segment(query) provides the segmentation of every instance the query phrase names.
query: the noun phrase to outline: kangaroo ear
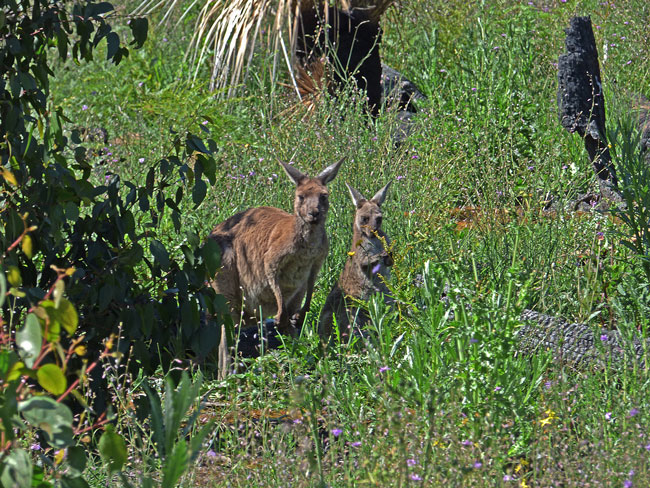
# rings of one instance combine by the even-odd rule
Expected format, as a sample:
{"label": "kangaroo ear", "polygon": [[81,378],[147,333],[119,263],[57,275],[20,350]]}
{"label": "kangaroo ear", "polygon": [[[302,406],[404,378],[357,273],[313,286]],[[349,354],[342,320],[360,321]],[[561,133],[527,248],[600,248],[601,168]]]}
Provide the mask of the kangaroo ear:
{"label": "kangaroo ear", "polygon": [[380,206],[382,205],[387,195],[387,191],[391,183],[390,181],[389,183],[376,193],[371,200],[373,202]]}
{"label": "kangaroo ear", "polygon": [[309,177],[303,173],[298,169],[293,166],[286,163],[279,161],[288,176],[295,185],[298,185],[300,182]]}
{"label": "kangaroo ear", "polygon": [[366,198],[359,192],[346,182],[346,185],[349,191],[352,201],[356,208],[357,207],[358,207],[360,203],[366,200]]}
{"label": "kangaroo ear", "polygon": [[345,156],[337,162],[331,165],[326,168],[318,175],[317,179],[321,180],[322,184],[326,185],[333,180],[336,176],[338,172],[341,165],[345,159]]}

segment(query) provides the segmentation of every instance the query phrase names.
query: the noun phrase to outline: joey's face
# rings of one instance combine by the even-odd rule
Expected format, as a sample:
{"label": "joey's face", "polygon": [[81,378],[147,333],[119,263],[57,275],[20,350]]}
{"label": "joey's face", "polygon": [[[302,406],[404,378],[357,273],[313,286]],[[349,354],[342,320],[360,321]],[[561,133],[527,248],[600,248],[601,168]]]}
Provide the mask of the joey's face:
{"label": "joey's face", "polygon": [[373,237],[381,228],[383,218],[381,208],[376,202],[364,200],[365,201],[359,202],[355,217],[355,225],[362,234],[367,237]]}
{"label": "joey's face", "polygon": [[294,206],[294,210],[297,216],[305,222],[311,225],[316,226],[326,219],[329,206],[329,193],[326,186],[322,184],[316,179],[312,179],[301,183],[297,188]]}

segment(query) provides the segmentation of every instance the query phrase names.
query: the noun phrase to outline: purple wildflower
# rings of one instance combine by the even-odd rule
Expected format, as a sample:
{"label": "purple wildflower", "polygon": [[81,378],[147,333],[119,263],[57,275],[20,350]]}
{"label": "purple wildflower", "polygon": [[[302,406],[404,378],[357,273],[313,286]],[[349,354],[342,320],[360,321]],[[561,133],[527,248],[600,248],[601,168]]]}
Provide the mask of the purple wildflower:
{"label": "purple wildflower", "polygon": [[406,464],[411,467],[416,465],[417,463],[415,459],[407,459]]}
{"label": "purple wildflower", "polygon": [[88,110],[89,107],[87,105],[83,104],[82,106],[82,110],[84,111]]}
{"label": "purple wildflower", "polygon": [[423,479],[417,474],[411,474],[410,477],[411,480],[414,481],[420,481]]}
{"label": "purple wildflower", "polygon": [[640,413],[641,412],[637,409],[636,408],[632,408],[629,413],[629,417],[633,417]]}
{"label": "purple wildflower", "polygon": [[390,370],[390,367],[387,366],[383,366],[379,368],[379,372],[382,373],[387,371]]}
{"label": "purple wildflower", "polygon": [[480,469],[482,467],[482,463],[480,461],[476,461],[473,465],[474,468],[476,469]]}
{"label": "purple wildflower", "polygon": [[632,481],[628,479],[629,480],[625,480],[623,484],[624,488],[632,488],[633,486],[633,485]]}
{"label": "purple wildflower", "polygon": [[145,159],[144,157],[141,158],[140,159],[139,157],[138,162],[143,163],[144,163]]}
{"label": "purple wildflower", "polygon": [[359,441],[353,441],[355,442],[351,442],[350,445],[352,447],[357,447],[361,446],[362,443]]}
{"label": "purple wildflower", "polygon": [[612,416],[612,412],[606,412],[605,417],[607,421],[611,420]]}
{"label": "purple wildflower", "polygon": [[608,338],[607,334],[603,334],[600,336],[600,340],[604,342],[608,340]]}
{"label": "purple wildflower", "polygon": [[342,429],[336,428],[334,430],[333,428],[331,432],[334,437],[337,437],[341,435],[343,431]]}

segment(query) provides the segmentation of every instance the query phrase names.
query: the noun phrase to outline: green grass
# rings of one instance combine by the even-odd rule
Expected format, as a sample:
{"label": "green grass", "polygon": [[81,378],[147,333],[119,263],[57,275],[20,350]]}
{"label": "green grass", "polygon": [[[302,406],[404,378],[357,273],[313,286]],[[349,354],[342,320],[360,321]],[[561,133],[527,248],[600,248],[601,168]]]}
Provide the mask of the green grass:
{"label": "green grass", "polygon": [[[318,279],[311,315],[299,341],[247,364],[246,370],[222,383],[211,382],[206,412],[218,425],[184,485],[188,486],[544,486],[622,486],[627,479],[637,486],[649,485],[650,405],[647,371],[575,371],[546,357],[515,357],[513,336],[523,307],[625,331],[647,328],[647,285],[639,262],[620,242],[621,224],[598,212],[577,215],[565,209],[571,199],[596,187],[580,138],[567,134],[557,121],[557,56],[563,52],[564,29],[573,14],[591,14],[599,49],[608,42],[608,59],[601,63],[610,123],[626,115],[630,93],[650,92],[647,54],[650,7],[642,0],[621,3],[589,1],[447,3],[407,0],[386,19],[382,54],[386,63],[403,71],[429,97],[418,116],[414,135],[398,149],[390,140],[397,123],[389,110],[370,122],[353,96],[325,100],[310,117],[288,116],[286,110],[295,103],[290,90],[269,84],[263,52],[239,99],[217,100],[207,89],[207,72],[194,86],[187,81],[191,69],[183,59],[193,24],[154,29],[144,48],[116,67],[98,60],[85,66],[58,66],[53,94],[76,126],[107,128],[110,144],[95,159],[94,179],[112,173],[143,183],[149,164],[169,151],[173,132],[207,130],[216,143],[217,180],[197,210],[188,196],[182,202],[182,232],[176,233],[168,216],[163,218],[156,233],[176,254],[188,231],[205,237],[217,223],[250,206],[271,205],[290,211],[293,189],[276,160],[292,161],[311,174],[345,155],[345,164],[331,187],[331,207],[327,227],[332,249]],[[339,343],[323,354],[315,333],[318,312],[343,266],[350,243],[353,207],[343,183],[347,181],[366,195],[393,181],[384,209],[384,228],[395,244],[396,263],[390,285],[400,304],[393,310],[376,301],[369,306],[377,340],[366,346]],[[151,445],[131,435],[132,470],[155,469]],[[126,402],[117,404],[122,432],[135,432]],[[458,227],[459,207],[470,217],[470,226]],[[216,370],[210,361],[198,366],[208,378]],[[412,285],[417,274],[423,274],[424,287]],[[439,301],[446,295],[451,306],[446,310]],[[117,483],[100,476],[95,484]],[[554,212],[542,211],[552,199]],[[142,283],[152,280],[143,269]]]}

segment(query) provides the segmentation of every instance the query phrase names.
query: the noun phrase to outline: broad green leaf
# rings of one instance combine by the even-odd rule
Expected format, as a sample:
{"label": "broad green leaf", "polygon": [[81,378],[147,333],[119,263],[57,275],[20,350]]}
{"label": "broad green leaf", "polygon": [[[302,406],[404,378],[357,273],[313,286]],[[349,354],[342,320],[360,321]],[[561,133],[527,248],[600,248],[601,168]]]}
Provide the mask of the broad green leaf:
{"label": "broad green leaf", "polygon": [[206,154],[210,154],[210,151],[205,145],[203,141],[198,137],[194,135],[189,135],[186,141],[189,152],[196,151]]}
{"label": "broad green leaf", "polygon": [[32,367],[42,348],[42,335],[40,322],[34,313],[29,313],[26,318],[25,323],[22,328],[18,329],[16,332],[16,343],[18,347],[18,351],[26,366],[31,368]]}
{"label": "broad green leaf", "polygon": [[7,278],[12,287],[20,287],[22,284],[22,279],[18,267],[11,265],[13,266],[9,266],[8,271]]}
{"label": "broad green leaf", "polygon": [[72,446],[67,449],[67,453],[66,458],[68,465],[71,471],[75,474],[81,475],[86,466],[87,459],[86,454],[84,448],[77,446]]}
{"label": "broad green leaf", "polygon": [[61,324],[69,335],[73,335],[77,328],[78,324],[78,315],[75,308],[69,300],[62,298],[58,308]]}
{"label": "broad green leaf", "polygon": [[201,251],[203,258],[207,268],[208,278],[213,278],[218,270],[221,264],[221,251],[219,246],[217,242],[213,239],[208,238]]}
{"label": "broad green leaf", "polygon": [[7,288],[7,283],[6,278],[1,269],[0,271],[0,308],[3,305],[6,298]]}
{"label": "broad green leaf", "polygon": [[31,398],[19,403],[18,410],[29,424],[33,426],[41,429],[45,432],[48,443],[56,448],[64,448],[74,444],[72,427],[73,417],[69,408],[65,405],[58,403],[49,397],[41,396]]}
{"label": "broad green leaf", "polygon": [[[54,302],[50,300],[44,300],[35,311],[43,321],[47,318],[49,322],[47,328],[47,333],[46,340],[51,343],[54,342],[58,342],[60,338],[61,322],[59,313]],[[43,324],[43,331],[45,331],[45,324]]]}
{"label": "broad green leaf", "polygon": [[2,173],[3,178],[9,183],[13,185],[13,186],[17,186],[18,184],[16,179],[13,173],[9,170],[5,168],[3,168]]}
{"label": "broad green leaf", "polygon": [[12,365],[12,366],[9,370],[6,380],[8,382],[14,381],[21,377],[24,373],[25,374],[32,371],[26,367],[23,361],[18,361]]}
{"label": "broad green leaf", "polygon": [[22,249],[26,256],[30,259],[32,258],[33,252],[33,242],[31,236],[28,234],[23,237],[23,238],[21,242]]}
{"label": "broad green leaf", "polygon": [[113,58],[118,51],[120,42],[119,37],[115,32],[111,32],[106,36],[107,44],[107,55],[106,59],[109,60]]}
{"label": "broad green leaf", "polygon": [[0,353],[0,380],[6,380],[9,373],[12,368],[18,361],[18,356],[14,351],[2,350]]}
{"label": "broad green leaf", "polygon": [[197,176],[192,192],[192,198],[196,208],[202,203],[207,193],[207,186],[203,179]]}
{"label": "broad green leaf", "polygon": [[131,29],[134,39],[131,44],[135,44],[135,48],[138,49],[142,47],[147,38],[148,30],[148,18],[135,18],[130,21],[129,25]]}
{"label": "broad green leaf", "polygon": [[170,263],[169,259],[169,255],[167,251],[161,242],[153,238],[150,244],[150,250],[156,260],[164,271],[168,271]]}
{"label": "broad green leaf", "polygon": [[189,457],[187,450],[187,443],[183,440],[179,440],[174,446],[171,455],[164,461],[163,472],[162,488],[174,488],[178,486],[178,482],[187,468]]}
{"label": "broad green leaf", "polygon": [[100,455],[105,464],[108,464],[108,468],[111,473],[113,472],[120,471],[127,459],[126,445],[124,439],[114,431],[114,425],[108,424],[105,431],[100,438],[98,447]]}
{"label": "broad green leaf", "polygon": [[3,487],[20,488],[30,488],[32,483],[33,466],[30,458],[26,451],[19,449],[14,449],[5,457],[4,457],[0,466],[5,465],[0,476],[0,483]]}
{"label": "broad green leaf", "polygon": [[39,385],[49,392],[55,395],[60,395],[64,393],[67,387],[67,381],[61,369],[55,363],[49,363],[38,368],[37,373],[37,377]]}
{"label": "broad green leaf", "polygon": [[89,488],[89,484],[85,481],[83,477],[79,475],[75,476],[64,475],[61,479],[61,488]]}

